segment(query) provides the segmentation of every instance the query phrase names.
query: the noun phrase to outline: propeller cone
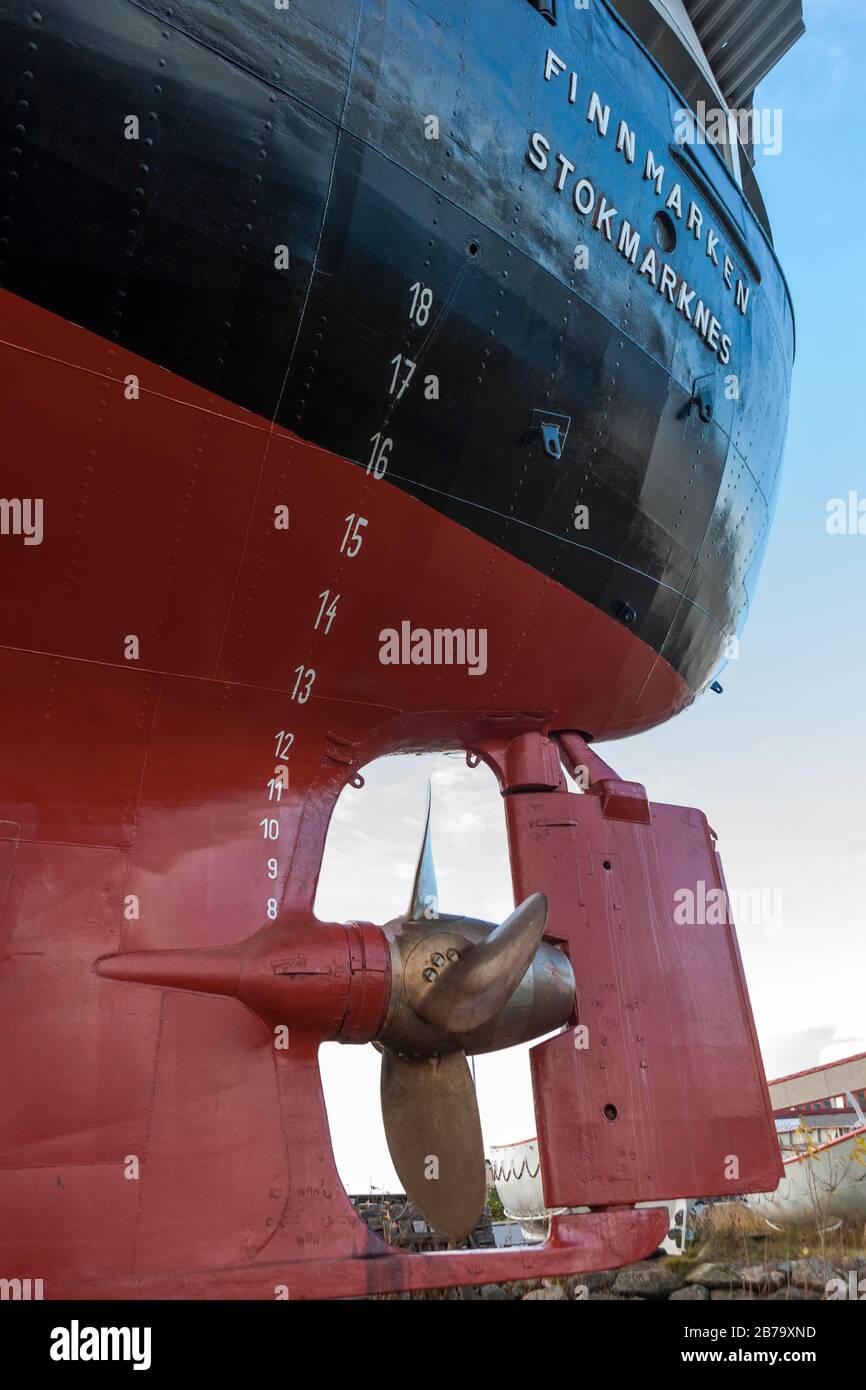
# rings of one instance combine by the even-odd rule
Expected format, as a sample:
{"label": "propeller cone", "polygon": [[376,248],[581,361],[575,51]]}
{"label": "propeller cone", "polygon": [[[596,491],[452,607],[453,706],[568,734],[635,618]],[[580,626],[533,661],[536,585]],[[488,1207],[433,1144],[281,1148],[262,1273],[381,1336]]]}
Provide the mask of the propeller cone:
{"label": "propeller cone", "polygon": [[97,974],[108,979],[231,996],[238,996],[241,954],[236,946],[216,948],[159,950],[124,953],[100,958],[95,967]]}
{"label": "propeller cone", "polygon": [[482,1212],[486,1196],[486,1172],[482,1134],[474,1087],[465,1054],[460,1050],[435,1057],[408,1058],[382,1048],[381,1101],[386,1138],[394,1166],[408,1196],[435,1229],[454,1239],[465,1238],[474,1228]]}

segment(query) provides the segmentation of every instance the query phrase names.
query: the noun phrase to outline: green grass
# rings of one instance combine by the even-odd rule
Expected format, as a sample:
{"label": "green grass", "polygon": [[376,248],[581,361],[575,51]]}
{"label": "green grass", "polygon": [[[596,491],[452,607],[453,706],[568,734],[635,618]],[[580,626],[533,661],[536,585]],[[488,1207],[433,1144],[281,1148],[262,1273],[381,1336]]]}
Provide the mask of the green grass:
{"label": "green grass", "polygon": [[680,1269],[708,1262],[746,1266],[759,1264],[774,1267],[780,1262],[809,1257],[817,1258],[829,1265],[843,1264],[857,1257],[866,1258],[866,1233],[862,1226],[851,1226],[827,1233],[806,1229],[773,1231],[768,1228],[766,1234],[716,1230],[706,1225],[699,1228],[696,1238],[687,1255],[667,1258],[665,1262]]}

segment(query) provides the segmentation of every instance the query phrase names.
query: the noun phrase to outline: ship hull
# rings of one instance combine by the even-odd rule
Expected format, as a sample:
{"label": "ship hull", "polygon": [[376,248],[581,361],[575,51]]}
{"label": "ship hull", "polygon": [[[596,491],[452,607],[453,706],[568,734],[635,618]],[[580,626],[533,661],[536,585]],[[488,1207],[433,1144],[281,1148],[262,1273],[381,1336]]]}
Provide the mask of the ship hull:
{"label": "ship hull", "polygon": [[[0,1108],[3,1271],[45,1278],[47,1295],[159,1289],[159,1296],[228,1296],[245,1286],[237,1267],[263,1259],[300,1173],[317,1211],[350,1222],[334,1173],[311,1178],[300,1113],[282,1129],[267,1028],[234,1002],[116,984],[93,973],[108,952],[229,944],[285,913],[310,914],[333,802],[369,758],[555,728],[614,738],[655,726],[685,707],[713,674],[745,613],[773,509],[794,339],[785,289],[769,245],[711,151],[670,154],[672,91],[606,6],[551,33],[535,11],[515,0],[512,23],[463,0],[233,6],[57,3],[47,12],[0,0],[0,104],[12,151],[1,214],[4,495],[42,503],[43,535],[2,535],[0,861],[5,1010]],[[650,247],[654,217],[681,184],[680,268],[731,337],[729,362],[617,245],[625,214]],[[486,667],[382,660],[383,631],[485,631]],[[684,218],[691,200],[715,226],[751,295],[747,313]],[[556,190],[554,153],[568,148],[596,191],[587,215]],[[606,137],[585,116],[594,89],[613,108]],[[538,428],[550,415],[561,423],[560,457],[547,454]],[[662,193],[641,173],[649,148],[668,167]],[[544,129],[551,151],[545,171],[529,160],[531,133]],[[635,129],[635,162],[615,148],[619,114]],[[697,382],[713,400],[712,419],[695,407]],[[579,71],[580,107],[568,100],[570,68]],[[551,45],[568,68],[544,76]],[[575,270],[575,244],[589,246],[589,269]]]}
{"label": "ship hull", "polygon": [[[0,271],[4,288],[366,471],[375,455],[388,467],[384,481],[458,524],[580,597],[669,664],[693,697],[724,661],[746,612],[769,530],[785,430],[794,331],[785,286],[767,240],[714,150],[672,142],[676,96],[642,49],[605,5],[550,27],[522,0],[511,0],[507,24],[488,7],[447,0],[414,7],[347,0],[328,9],[303,2],[283,11],[197,0],[172,20],[151,0],[96,12],[83,0],[65,0],[37,24],[25,3],[0,5],[4,41],[3,116],[14,139]],[[642,722],[601,717],[576,694],[558,718],[598,738],[639,730]],[[71,529],[68,497],[44,496],[55,551]],[[560,427],[561,457],[546,454],[539,426],[546,419]],[[581,659],[604,677],[603,653],[584,643]],[[29,578],[50,594],[50,578],[29,555]],[[513,670],[519,651],[494,652],[497,673]],[[579,634],[550,626],[561,653]],[[154,585],[162,584],[159,554],[145,560]],[[678,244],[667,253],[656,238],[667,228]],[[426,525],[418,523],[420,552],[429,551]]]}

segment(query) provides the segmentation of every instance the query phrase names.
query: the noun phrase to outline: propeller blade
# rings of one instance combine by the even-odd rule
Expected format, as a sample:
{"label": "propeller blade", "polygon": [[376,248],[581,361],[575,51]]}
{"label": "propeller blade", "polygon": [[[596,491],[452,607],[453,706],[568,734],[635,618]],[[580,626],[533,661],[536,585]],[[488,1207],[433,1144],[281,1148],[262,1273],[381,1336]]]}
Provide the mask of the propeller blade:
{"label": "propeller blade", "polygon": [[425,908],[431,906],[436,907],[438,900],[438,888],[432,852],[431,835],[431,818],[432,790],[429,780],[427,786],[425,819],[421,846],[415,874],[410,904],[406,920],[411,921],[426,921]]}
{"label": "propeller blade", "polygon": [[548,913],[548,902],[545,894],[535,893],[526,899],[482,941],[474,945],[467,944],[456,960],[446,960],[440,969],[426,972],[413,982],[411,1004],[421,1018],[448,1036],[463,1035],[483,1026],[499,1012],[517,987],[530,965],[542,940]]}
{"label": "propeller blade", "polygon": [[407,1058],[382,1048],[381,1101],[386,1138],[394,1166],[408,1196],[435,1229],[454,1239],[462,1239],[473,1230],[482,1212],[486,1196],[486,1172],[482,1134],[474,1086],[465,1054],[460,1050],[434,1057]]}

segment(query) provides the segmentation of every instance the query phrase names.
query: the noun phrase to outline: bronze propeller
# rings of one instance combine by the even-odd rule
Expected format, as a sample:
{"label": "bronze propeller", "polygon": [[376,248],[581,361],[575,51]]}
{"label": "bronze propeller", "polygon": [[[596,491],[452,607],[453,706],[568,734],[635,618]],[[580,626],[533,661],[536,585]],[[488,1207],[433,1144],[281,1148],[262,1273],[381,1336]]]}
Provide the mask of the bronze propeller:
{"label": "bronze propeller", "polygon": [[376,1043],[382,1053],[381,1099],[386,1138],[394,1165],[408,1195],[434,1228],[456,1240],[471,1233],[483,1209],[486,1192],[484,1146],[474,1085],[466,1056],[497,1050],[553,1031],[567,1021],[574,1006],[574,978],[566,956],[542,941],[547,919],[548,901],[542,893],[531,894],[500,926],[465,917],[438,915],[430,829],[430,787],[422,843],[408,913],[387,927],[391,945],[392,985],[388,1014]]}

